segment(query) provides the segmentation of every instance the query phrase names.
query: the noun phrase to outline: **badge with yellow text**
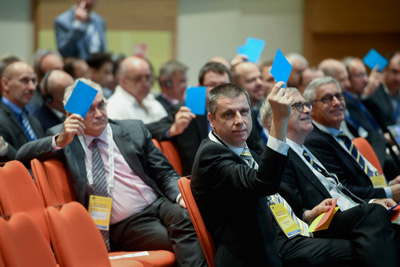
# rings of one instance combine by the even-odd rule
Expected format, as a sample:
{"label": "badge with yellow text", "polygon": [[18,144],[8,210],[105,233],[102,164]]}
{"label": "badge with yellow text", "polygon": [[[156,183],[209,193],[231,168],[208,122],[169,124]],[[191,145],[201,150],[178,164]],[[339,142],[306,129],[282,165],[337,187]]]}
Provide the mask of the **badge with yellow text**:
{"label": "badge with yellow text", "polygon": [[109,230],[110,220],[111,211],[112,205],[112,199],[113,198],[100,196],[92,195],[90,197],[88,211],[98,228],[98,229],[103,230]]}
{"label": "badge with yellow text", "polygon": [[288,238],[291,238],[299,234],[301,234],[301,231],[299,227],[294,221],[282,203],[277,203],[279,204],[274,204],[270,205],[270,208],[275,218],[275,219],[281,228],[283,232],[287,235]]}
{"label": "badge with yellow text", "polygon": [[380,188],[387,187],[385,179],[383,176],[384,175],[379,175],[375,176],[371,176],[370,179],[372,183],[374,188]]}

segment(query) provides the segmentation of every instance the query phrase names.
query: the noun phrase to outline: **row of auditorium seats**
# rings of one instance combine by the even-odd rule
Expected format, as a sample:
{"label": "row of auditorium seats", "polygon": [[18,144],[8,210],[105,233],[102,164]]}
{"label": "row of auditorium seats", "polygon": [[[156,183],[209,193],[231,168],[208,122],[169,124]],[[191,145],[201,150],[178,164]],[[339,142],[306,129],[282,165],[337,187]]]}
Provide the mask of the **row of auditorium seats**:
{"label": "row of auditorium seats", "polygon": [[[120,257],[133,252],[113,252],[108,254],[109,258],[117,255],[117,259],[109,260],[104,243],[98,230],[84,207],[74,201],[68,174],[62,163],[55,159],[50,159],[44,162],[34,159],[31,163],[32,172],[36,182],[36,186],[25,167],[19,161],[12,161],[0,168],[0,213],[3,217],[0,221],[0,266],[24,266],[29,262],[28,266],[75,266],[77,260],[79,266],[174,266],[175,261],[173,253],[166,251],[148,251],[149,255],[131,258]],[[181,177],[178,182],[179,187],[185,202],[209,266],[214,266],[215,248],[212,238],[203,221],[192,194],[190,187],[190,180],[186,177]],[[181,163],[176,149],[170,141],[152,141],[163,152],[177,172],[181,171]],[[381,171],[381,167],[375,154],[366,140],[361,138],[353,140],[359,151],[373,164]],[[56,265],[50,246],[50,240],[57,260],[58,265]],[[2,244],[9,244],[6,250]],[[47,264],[42,263],[46,260]]]}
{"label": "row of auditorium seats", "polygon": [[[0,226],[0,266],[55,266],[56,261],[60,267],[76,266],[175,266],[175,257],[172,252],[162,250],[142,252],[114,252],[108,253],[102,237],[90,215],[82,205],[74,201],[67,173],[61,163],[54,159],[43,162],[33,159],[32,165],[35,181],[40,181],[35,184],[26,168],[18,161],[10,161],[0,168],[0,215],[2,215]],[[24,240],[24,235],[20,234],[16,228],[21,228],[21,232],[27,228],[32,229],[33,237],[28,234]],[[45,254],[53,255],[52,248],[57,259],[44,264],[42,260],[50,258]],[[37,238],[37,232],[38,228],[41,237]],[[6,246],[10,242],[10,249]]]}

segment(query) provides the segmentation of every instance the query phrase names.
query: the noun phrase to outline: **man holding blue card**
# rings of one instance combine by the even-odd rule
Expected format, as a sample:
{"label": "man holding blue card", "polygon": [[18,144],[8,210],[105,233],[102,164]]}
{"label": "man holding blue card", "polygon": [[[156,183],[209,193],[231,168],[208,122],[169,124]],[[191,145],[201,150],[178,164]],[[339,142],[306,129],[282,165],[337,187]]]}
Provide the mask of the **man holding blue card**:
{"label": "man holding blue card", "polygon": [[175,253],[178,266],[207,266],[204,256],[177,184],[180,177],[173,169],[164,156],[153,144],[150,134],[140,120],[108,121],[106,105],[101,86],[87,79],[79,79],[87,85],[74,84],[66,89],[64,97],[65,108],[70,111],[64,123],[47,130],[48,136],[27,144],[19,150],[17,158],[27,166],[32,158],[44,160],[50,157],[60,158],[67,166],[76,200],[90,209],[98,198],[108,201],[107,211],[109,215],[109,224],[105,225],[110,231],[101,230],[106,246],[112,251],[168,250]]}
{"label": "man holding blue card", "polygon": [[374,117],[376,121],[383,130],[387,133],[387,126],[395,124],[400,122],[400,93],[400,52],[395,52],[388,56],[388,64],[383,71],[384,83],[378,90],[367,99],[364,102],[366,106],[371,113]]}

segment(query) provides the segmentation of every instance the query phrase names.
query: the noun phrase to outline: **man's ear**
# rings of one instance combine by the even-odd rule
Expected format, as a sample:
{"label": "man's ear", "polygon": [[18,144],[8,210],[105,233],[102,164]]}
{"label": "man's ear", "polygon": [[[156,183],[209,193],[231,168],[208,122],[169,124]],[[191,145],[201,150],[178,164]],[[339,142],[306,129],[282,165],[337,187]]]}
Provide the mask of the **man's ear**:
{"label": "man's ear", "polygon": [[214,119],[215,119],[213,115],[209,112],[208,113],[208,117],[210,125],[212,128],[213,130],[214,128]]}
{"label": "man's ear", "polygon": [[2,77],[0,81],[1,83],[1,87],[3,91],[7,91],[9,90],[8,85],[9,81],[7,77],[3,77],[3,79]]}

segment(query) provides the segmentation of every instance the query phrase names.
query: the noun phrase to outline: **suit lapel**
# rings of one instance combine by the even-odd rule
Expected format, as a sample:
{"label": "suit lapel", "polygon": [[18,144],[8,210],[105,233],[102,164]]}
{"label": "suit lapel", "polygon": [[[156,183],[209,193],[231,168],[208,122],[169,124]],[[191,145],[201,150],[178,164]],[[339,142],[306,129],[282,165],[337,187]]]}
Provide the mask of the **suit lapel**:
{"label": "suit lapel", "polygon": [[302,176],[306,178],[306,180],[316,188],[324,197],[329,198],[331,197],[329,193],[323,185],[308,166],[307,166],[299,156],[299,155],[295,153],[291,148],[290,151],[290,156],[291,156],[294,163],[294,166],[303,174]]}
{"label": "suit lapel", "polygon": [[125,131],[117,125],[110,123],[113,133],[113,138],[121,153],[127,162],[130,167],[135,173],[137,175],[144,181],[146,181],[146,175],[141,163],[136,153],[136,149],[133,144],[132,140],[130,140],[129,133]]}
{"label": "suit lapel", "polygon": [[207,111],[205,115],[198,115],[195,120],[194,119],[196,125],[197,131],[198,132],[201,139],[202,140],[208,136],[208,126]]}

